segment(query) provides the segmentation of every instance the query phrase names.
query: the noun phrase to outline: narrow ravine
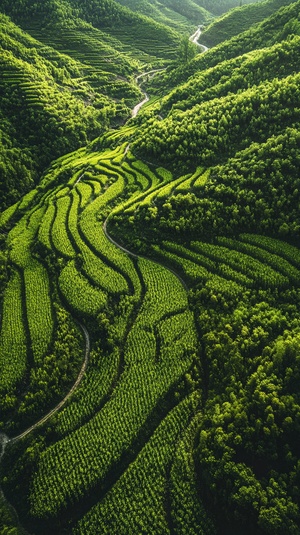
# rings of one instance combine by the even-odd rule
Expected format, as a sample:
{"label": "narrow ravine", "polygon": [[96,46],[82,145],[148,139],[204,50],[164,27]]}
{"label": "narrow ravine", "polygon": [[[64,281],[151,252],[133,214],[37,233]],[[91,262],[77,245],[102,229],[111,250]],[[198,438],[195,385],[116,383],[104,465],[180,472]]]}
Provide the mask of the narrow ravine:
{"label": "narrow ravine", "polygon": [[[202,52],[206,52],[208,49],[208,47],[198,42],[202,32],[203,26],[199,26],[197,30],[189,38],[189,40],[196,45],[201,48]],[[164,67],[160,69],[154,69],[140,74],[140,75],[136,76],[135,80],[136,84],[140,86],[140,80],[143,80],[145,78],[151,78],[157,74],[157,73],[162,72],[166,70]],[[142,91],[144,96],[143,100],[138,103],[132,110],[131,117],[135,118],[142,107],[145,104],[149,101],[149,97],[146,92]]]}

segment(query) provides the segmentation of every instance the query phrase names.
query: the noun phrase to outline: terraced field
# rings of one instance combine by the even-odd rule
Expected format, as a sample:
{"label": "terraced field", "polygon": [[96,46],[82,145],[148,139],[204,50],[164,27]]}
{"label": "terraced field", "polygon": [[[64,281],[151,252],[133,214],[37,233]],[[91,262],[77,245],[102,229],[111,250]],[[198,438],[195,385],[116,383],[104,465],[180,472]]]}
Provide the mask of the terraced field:
{"label": "terraced field", "polygon": [[[116,149],[97,152],[82,149],[55,162],[39,188],[1,215],[1,232],[5,233],[7,278],[3,294],[0,347],[2,429],[10,436],[16,435],[41,418],[71,387],[81,367],[84,354],[84,341],[76,320],[80,320],[87,328],[91,343],[89,362],[81,382],[68,402],[44,424],[26,437],[26,448],[18,440],[6,446],[7,462],[2,468],[5,491],[14,504],[12,489],[16,489],[23,523],[36,534],[59,533],[215,533],[214,523],[197,488],[197,475],[192,451],[202,426],[210,383],[215,380],[210,368],[217,365],[210,355],[216,355],[219,342],[211,338],[219,326],[208,327],[211,311],[221,305],[225,312],[247,298],[257,307],[274,292],[299,289],[300,257],[298,249],[282,241],[251,234],[243,234],[235,239],[216,237],[213,244],[197,239],[181,245],[165,240],[151,247],[145,256],[136,255],[122,239],[122,229],[118,227],[118,237],[111,235],[110,219],[113,214],[122,214],[128,219],[140,205],[155,213],[156,203],[167,202],[169,195],[205,185],[207,171],[199,168],[195,173],[174,179],[169,171],[136,160],[125,143]],[[8,474],[18,452],[22,450],[18,470]],[[272,344],[284,328],[284,323],[273,332]],[[201,294],[200,309],[195,308],[193,299]],[[267,312],[272,304],[265,302]],[[294,322],[300,321],[295,312]]]}

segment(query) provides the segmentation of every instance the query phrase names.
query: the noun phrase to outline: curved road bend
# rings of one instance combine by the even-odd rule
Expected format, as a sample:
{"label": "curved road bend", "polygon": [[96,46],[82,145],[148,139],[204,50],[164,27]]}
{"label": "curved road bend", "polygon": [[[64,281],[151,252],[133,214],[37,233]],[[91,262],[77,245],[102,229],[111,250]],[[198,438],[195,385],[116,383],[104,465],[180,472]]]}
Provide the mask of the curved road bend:
{"label": "curved road bend", "polygon": [[[140,85],[139,80],[145,78],[143,77],[149,76],[153,77],[156,73],[161,72],[165,70],[165,68],[160,68],[162,69],[155,69],[142,73],[137,76],[136,75],[135,81],[137,85]],[[136,117],[140,109],[145,103],[149,101],[149,97],[146,92],[143,92],[144,98],[141,102],[136,105],[132,110],[132,118]]]}
{"label": "curved road bend", "polygon": [[188,291],[188,287],[186,283],[178,273],[174,270],[163,263],[157,260],[150,258],[148,258],[142,255],[138,255],[132,252],[128,249],[124,247],[114,240],[109,234],[107,228],[107,222],[108,218],[107,217],[103,224],[103,230],[105,235],[110,242],[125,253],[135,258],[141,258],[157,264],[160,265],[175,275],[186,291]]}
{"label": "curved road bend", "polygon": [[17,441],[25,437],[35,429],[44,423],[52,416],[58,411],[59,411],[66,402],[74,392],[77,387],[80,383],[85,372],[87,367],[90,351],[90,339],[89,334],[85,326],[78,322],[78,323],[84,334],[85,340],[85,352],[83,364],[76,380],[69,392],[67,394],[52,410],[22,433],[10,439],[8,438],[5,443],[12,443]]}
{"label": "curved road bend", "polygon": [[[85,326],[80,323],[79,324],[85,336],[85,354],[83,364],[76,380],[69,392],[52,410],[22,433],[10,439],[6,435],[2,434],[0,436],[0,444],[2,448],[0,459],[3,455],[6,444],[15,442],[23,438],[29,434],[35,429],[47,421],[52,416],[61,409],[66,402],[71,396],[81,381],[87,367],[90,351],[90,341],[89,334]],[[119,244],[108,234],[107,227],[107,218],[103,225],[104,232],[108,240],[125,253],[134,257],[137,258],[140,257]],[[189,38],[191,41],[201,47],[205,51],[209,49],[206,46],[198,43],[198,40],[201,34],[201,26],[199,26],[195,33]],[[188,288],[185,282],[176,271],[166,266],[162,263],[151,259],[154,262],[161,265],[173,273],[178,279],[187,291]],[[158,72],[164,71],[166,69],[156,69],[142,73],[137,76],[135,80],[138,85],[140,79],[149,75],[154,75]],[[144,93],[144,99],[133,108],[132,113],[132,117],[135,117],[140,109],[149,99],[148,95]],[[77,182],[82,178],[80,177]]]}
{"label": "curved road bend", "polygon": [[199,26],[195,33],[191,36],[190,36],[189,40],[193,43],[200,47],[201,47],[202,51],[205,52],[208,50],[208,49],[209,48],[204,45],[199,43],[198,41],[202,32],[202,26]]}

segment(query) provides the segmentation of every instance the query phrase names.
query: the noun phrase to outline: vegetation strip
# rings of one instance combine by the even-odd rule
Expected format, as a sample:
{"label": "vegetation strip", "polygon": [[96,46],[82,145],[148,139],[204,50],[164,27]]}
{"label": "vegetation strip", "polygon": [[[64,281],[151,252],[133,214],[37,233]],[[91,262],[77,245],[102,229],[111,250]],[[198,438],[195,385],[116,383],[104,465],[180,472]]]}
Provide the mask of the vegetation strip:
{"label": "vegetation strip", "polygon": [[22,439],[47,421],[64,406],[66,402],[72,395],[80,383],[83,377],[87,367],[90,351],[90,341],[89,334],[85,326],[78,322],[78,324],[82,330],[84,335],[85,341],[85,346],[84,361],[78,376],[70,391],[68,393],[61,402],[48,413],[38,421],[26,430],[20,434],[14,437],[7,440],[8,443],[14,443]]}

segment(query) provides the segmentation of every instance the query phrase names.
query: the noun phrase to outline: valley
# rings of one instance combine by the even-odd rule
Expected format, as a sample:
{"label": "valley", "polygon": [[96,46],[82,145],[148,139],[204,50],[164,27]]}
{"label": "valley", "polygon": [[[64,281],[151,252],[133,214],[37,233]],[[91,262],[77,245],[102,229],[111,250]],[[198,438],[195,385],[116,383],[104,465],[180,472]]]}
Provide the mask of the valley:
{"label": "valley", "polygon": [[0,158],[0,416],[1,468],[0,530],[3,535],[92,534],[296,535],[300,528],[299,501],[300,463],[298,449],[300,428],[299,367],[300,324],[299,175],[300,170],[299,91],[300,3],[269,0],[239,6],[228,0],[170,3],[61,0],[10,2],[1,1]]}

